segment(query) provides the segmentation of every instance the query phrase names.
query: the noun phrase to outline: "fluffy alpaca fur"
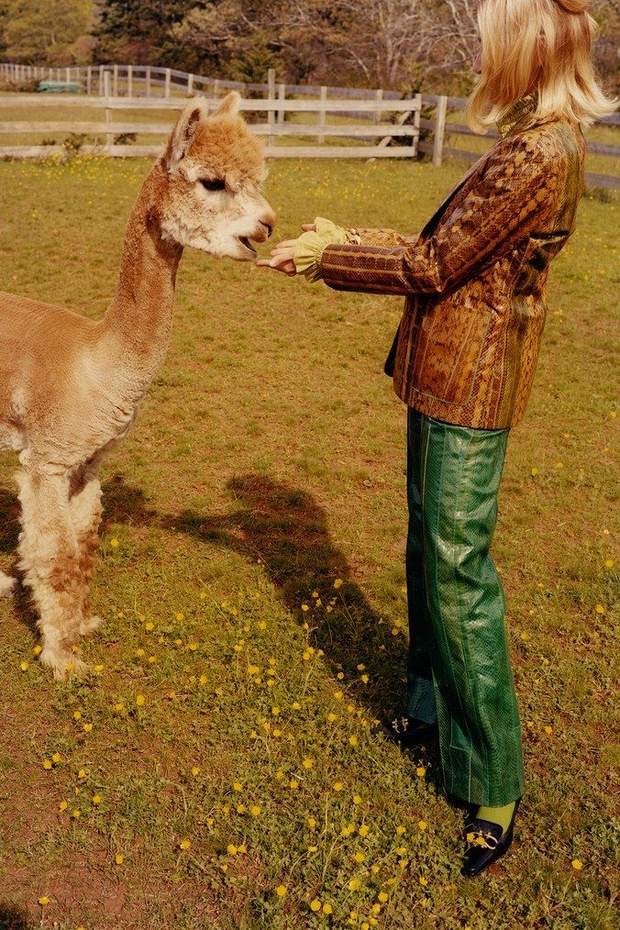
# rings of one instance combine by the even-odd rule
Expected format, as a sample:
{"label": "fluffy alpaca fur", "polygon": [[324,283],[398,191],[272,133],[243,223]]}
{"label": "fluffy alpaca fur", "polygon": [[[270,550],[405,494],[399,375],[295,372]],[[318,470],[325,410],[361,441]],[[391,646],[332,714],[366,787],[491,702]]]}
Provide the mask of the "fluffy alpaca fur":
{"label": "fluffy alpaca fur", "polygon": [[[177,266],[186,244],[215,255],[246,261],[256,257],[251,241],[264,241],[271,233],[276,216],[259,191],[264,173],[263,148],[238,114],[239,96],[231,93],[210,117],[199,99],[189,103],[171,135],[165,152],[147,177],[129,218],[116,294],[104,319],[96,321],[45,303],[0,293],[0,448],[17,451],[22,469],[17,477],[21,507],[19,566],[37,609],[42,642],[41,660],[59,678],[83,666],[75,652],[80,637],[96,628],[100,620],[90,614],[88,599],[102,509],[98,474],[101,461],[131,428],[139,405],[165,355],[171,324]],[[0,571],[0,596],[12,592],[16,581]]]}

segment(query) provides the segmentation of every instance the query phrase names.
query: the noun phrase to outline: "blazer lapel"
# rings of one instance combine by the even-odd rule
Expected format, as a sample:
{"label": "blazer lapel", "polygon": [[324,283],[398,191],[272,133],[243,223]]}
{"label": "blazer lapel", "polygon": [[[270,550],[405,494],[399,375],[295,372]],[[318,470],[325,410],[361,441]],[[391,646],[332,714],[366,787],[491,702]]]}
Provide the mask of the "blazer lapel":
{"label": "blazer lapel", "polygon": [[490,155],[490,151],[476,161],[466,173],[452,189],[445,198],[421,230],[420,236],[426,236],[432,232],[448,206],[469,180],[476,173],[484,166]]}

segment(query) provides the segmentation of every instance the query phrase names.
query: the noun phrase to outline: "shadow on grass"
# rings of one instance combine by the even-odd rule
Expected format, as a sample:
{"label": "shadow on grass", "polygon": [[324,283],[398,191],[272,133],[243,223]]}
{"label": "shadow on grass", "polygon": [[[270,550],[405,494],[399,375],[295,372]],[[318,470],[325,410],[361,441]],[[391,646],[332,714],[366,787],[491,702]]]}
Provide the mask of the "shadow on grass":
{"label": "shadow on grass", "polygon": [[[391,626],[383,622],[352,577],[351,569],[343,553],[334,545],[328,530],[326,512],[308,492],[295,489],[260,474],[233,478],[227,486],[240,506],[228,515],[209,517],[189,511],[164,522],[169,526],[262,563],[289,610],[302,622],[307,621],[312,629],[312,645],[323,650],[335,673],[342,671],[356,696],[376,718],[385,719],[401,709],[404,698],[405,654],[402,637],[397,639],[391,634]],[[362,671],[380,685],[367,687],[361,679]],[[320,597],[322,606],[303,611],[302,605],[315,605],[315,591]],[[343,581],[340,588],[334,589],[335,579]]]}
{"label": "shadow on grass", "polygon": [[12,905],[11,903],[0,900],[0,930],[32,930],[36,925],[31,921],[27,911],[19,906]]}

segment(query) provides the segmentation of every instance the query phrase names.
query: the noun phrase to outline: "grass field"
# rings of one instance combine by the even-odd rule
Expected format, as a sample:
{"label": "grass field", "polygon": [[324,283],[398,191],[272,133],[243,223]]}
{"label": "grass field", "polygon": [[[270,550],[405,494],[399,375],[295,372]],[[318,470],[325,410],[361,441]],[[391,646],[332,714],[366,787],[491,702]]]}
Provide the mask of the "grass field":
{"label": "grass field", "polygon": [[[370,731],[370,721],[402,711],[406,641],[403,557],[405,529],[404,412],[380,369],[400,314],[400,300],[337,293],[241,265],[186,253],[178,278],[178,304],[171,348],[131,437],[105,468],[105,525],[92,597],[106,623],[83,648],[93,674],[85,680],[55,686],[33,657],[32,616],[23,600],[0,602],[0,928],[72,930],[370,930],[613,930],[617,925],[618,746],[613,703],[617,669],[617,389],[618,199],[582,201],[577,232],[551,271],[549,316],[535,389],[526,420],[510,441],[495,553],[507,589],[510,639],[524,728],[527,792],[513,853],[480,881],[459,877],[461,815],[439,793],[436,755],[407,758]],[[148,163],[77,159],[67,164],[0,163],[2,289],[59,303],[98,317],[113,291],[124,223]],[[345,222],[415,231],[463,169],[460,165],[317,163],[275,162],[267,186],[285,236],[318,213]],[[0,457],[0,568],[12,570],[17,531],[13,457]]]}

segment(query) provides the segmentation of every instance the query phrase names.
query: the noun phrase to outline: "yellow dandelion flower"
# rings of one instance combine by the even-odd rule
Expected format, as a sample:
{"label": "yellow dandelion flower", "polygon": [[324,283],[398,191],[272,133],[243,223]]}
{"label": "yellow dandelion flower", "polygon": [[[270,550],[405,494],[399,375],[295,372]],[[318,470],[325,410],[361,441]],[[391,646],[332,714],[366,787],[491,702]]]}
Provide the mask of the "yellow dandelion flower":
{"label": "yellow dandelion flower", "polygon": [[381,909],[381,904],[377,903],[372,906],[371,910],[372,914],[377,915],[381,913],[382,907]]}
{"label": "yellow dandelion flower", "polygon": [[72,812],[71,817],[76,820],[78,820],[81,816],[81,810],[76,808]]}
{"label": "yellow dandelion flower", "polygon": [[185,616],[183,612],[176,612],[175,617],[176,621],[181,622],[185,619]]}
{"label": "yellow dandelion flower", "polygon": [[286,886],[282,885],[280,885],[276,887],[275,892],[278,897],[282,898],[286,896],[287,890]]}
{"label": "yellow dandelion flower", "polygon": [[417,825],[419,830],[423,832],[426,830],[428,825],[426,821],[422,820],[420,820]]}
{"label": "yellow dandelion flower", "polygon": [[583,864],[581,860],[577,859],[573,859],[571,863],[572,867],[575,871],[581,871],[583,867]]}
{"label": "yellow dandelion flower", "polygon": [[236,807],[236,809],[237,813],[241,814],[245,813],[246,809],[247,809],[245,804],[241,803],[239,803]]}
{"label": "yellow dandelion flower", "polygon": [[602,615],[606,613],[606,608],[601,604],[597,604],[595,608],[596,613]]}
{"label": "yellow dandelion flower", "polygon": [[68,802],[65,800],[61,800],[59,804],[59,811],[62,812],[66,811],[68,808]]}
{"label": "yellow dandelion flower", "polygon": [[61,754],[58,752],[54,752],[51,757],[53,763],[55,764],[59,764],[62,760]]}
{"label": "yellow dandelion flower", "polygon": [[50,902],[50,898],[46,895],[43,895],[38,898],[38,904],[43,907],[47,906]]}
{"label": "yellow dandelion flower", "polygon": [[32,652],[35,657],[39,656],[41,654],[42,650],[42,646],[37,644],[33,647]]}
{"label": "yellow dandelion flower", "polygon": [[314,760],[312,758],[308,757],[303,760],[302,764],[305,769],[310,769],[312,768],[314,764]]}
{"label": "yellow dandelion flower", "polygon": [[332,905],[328,902],[325,902],[323,905],[322,910],[324,914],[328,915],[333,913],[333,909]]}
{"label": "yellow dandelion flower", "polygon": [[259,817],[261,813],[261,807],[258,805],[252,805],[250,808],[250,812],[253,817]]}
{"label": "yellow dandelion flower", "polygon": [[363,800],[361,796],[359,794],[355,794],[353,797],[353,803],[357,806],[361,804]]}
{"label": "yellow dandelion flower", "polygon": [[419,777],[424,777],[426,773],[426,768],[423,766],[418,766],[416,769],[416,775]]}
{"label": "yellow dandelion flower", "polygon": [[361,837],[367,837],[369,833],[369,829],[367,825],[363,824],[359,828],[358,832]]}
{"label": "yellow dandelion flower", "polygon": [[226,849],[228,855],[232,856],[236,855],[238,851],[238,847],[236,845],[232,844],[228,844]]}
{"label": "yellow dandelion flower", "polygon": [[369,682],[369,678],[368,674],[363,674],[360,676],[360,680],[365,684],[367,684]]}
{"label": "yellow dandelion flower", "polygon": [[353,747],[357,747],[358,743],[358,739],[356,735],[351,735],[349,738],[349,744]]}
{"label": "yellow dandelion flower", "polygon": [[322,905],[320,901],[317,899],[313,899],[310,903],[310,908],[313,912],[317,912],[321,910]]}
{"label": "yellow dandelion flower", "polygon": [[361,881],[357,878],[353,878],[349,881],[348,886],[348,888],[353,891],[359,890],[361,887]]}
{"label": "yellow dandelion flower", "polygon": [[307,820],[307,825],[309,829],[313,830],[316,828],[317,822],[315,818],[313,817],[308,817]]}
{"label": "yellow dandelion flower", "polygon": [[334,589],[339,589],[343,584],[343,582],[341,578],[336,578],[334,581],[333,585]]}
{"label": "yellow dandelion flower", "polygon": [[301,606],[302,611],[305,612],[309,611],[309,609],[310,609],[308,604],[303,603]]}
{"label": "yellow dandelion flower", "polygon": [[387,902],[389,897],[387,893],[383,891],[380,891],[378,895],[378,899],[381,903],[385,903]]}
{"label": "yellow dandelion flower", "polygon": [[400,836],[402,835],[406,832],[406,828],[402,825],[398,825],[395,830],[396,834]]}
{"label": "yellow dandelion flower", "polygon": [[553,729],[551,726],[547,725],[543,727],[545,734],[550,735],[553,733]]}
{"label": "yellow dandelion flower", "polygon": [[85,723],[83,726],[83,730],[87,733],[92,732],[93,728],[93,724],[91,723]]}
{"label": "yellow dandelion flower", "polygon": [[25,672],[30,668],[29,663],[26,661],[22,661],[20,664],[20,669]]}
{"label": "yellow dandelion flower", "polygon": [[337,715],[332,712],[331,712],[327,714],[327,718],[328,722],[335,722],[337,719]]}
{"label": "yellow dandelion flower", "polygon": [[45,759],[42,764],[44,769],[48,770],[52,769],[53,765],[51,759]]}
{"label": "yellow dandelion flower", "polygon": [[103,799],[101,794],[94,794],[92,798],[92,804],[96,806],[99,806],[102,802]]}
{"label": "yellow dandelion flower", "polygon": [[299,782],[295,779],[291,779],[289,782],[289,789],[293,790],[297,790],[299,787]]}
{"label": "yellow dandelion flower", "polygon": [[426,886],[428,885],[428,881],[424,876],[420,876],[419,879],[419,884],[422,886]]}
{"label": "yellow dandelion flower", "polygon": [[136,706],[139,707],[143,707],[145,704],[145,696],[142,694],[137,694],[135,700]]}
{"label": "yellow dandelion flower", "polygon": [[124,862],[124,858],[123,854],[119,853],[118,852],[115,856],[114,860],[115,864],[119,866],[123,864]]}
{"label": "yellow dandelion flower", "polygon": [[116,537],[112,537],[110,541],[110,547],[114,549],[118,548],[120,544],[118,539]]}
{"label": "yellow dandelion flower", "polygon": [[344,696],[344,693],[340,690],[338,690],[334,692],[334,698],[339,701],[343,700]]}
{"label": "yellow dandelion flower", "polygon": [[87,778],[87,771],[83,768],[79,770],[78,774],[78,778],[79,780],[83,780]]}
{"label": "yellow dandelion flower", "polygon": [[78,710],[76,710],[73,714],[73,719],[77,721],[79,721],[82,717],[82,713]]}
{"label": "yellow dandelion flower", "polygon": [[615,563],[613,559],[609,558],[605,560],[604,564],[606,569],[611,569],[614,567]]}
{"label": "yellow dandelion flower", "polygon": [[360,851],[357,851],[354,855],[354,860],[359,864],[360,864],[364,861],[366,857],[364,853]]}
{"label": "yellow dandelion flower", "polygon": [[342,782],[338,781],[336,781],[333,785],[333,790],[337,792],[341,791],[344,787]]}

